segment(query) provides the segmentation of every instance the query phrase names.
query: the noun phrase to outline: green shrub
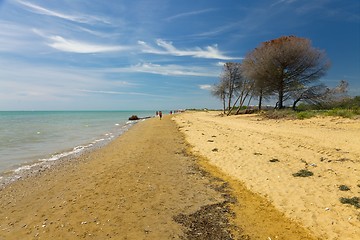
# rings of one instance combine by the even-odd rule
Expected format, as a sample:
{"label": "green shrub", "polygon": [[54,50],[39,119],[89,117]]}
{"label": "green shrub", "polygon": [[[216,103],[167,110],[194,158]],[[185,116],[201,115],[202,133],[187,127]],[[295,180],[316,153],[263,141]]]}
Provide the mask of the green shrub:
{"label": "green shrub", "polygon": [[359,111],[350,109],[344,109],[334,108],[336,109],[328,110],[326,113],[326,115],[331,116],[338,116],[346,118],[352,118],[359,114]]}
{"label": "green shrub", "polygon": [[302,112],[297,112],[296,115],[297,119],[302,119],[300,120],[305,119],[311,118],[315,116],[316,116],[316,112],[312,111],[300,111]]}

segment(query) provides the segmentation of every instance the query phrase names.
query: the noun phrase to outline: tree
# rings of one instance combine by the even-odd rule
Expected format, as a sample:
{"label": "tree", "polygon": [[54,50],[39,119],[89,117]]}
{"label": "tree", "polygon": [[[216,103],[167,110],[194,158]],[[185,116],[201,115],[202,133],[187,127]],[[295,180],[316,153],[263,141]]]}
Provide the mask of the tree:
{"label": "tree", "polygon": [[324,97],[327,93],[328,89],[324,84],[317,84],[319,85],[307,86],[303,86],[299,87],[294,91],[290,94],[293,100],[293,104],[292,109],[296,111],[296,106],[298,102],[303,101],[309,104],[318,104],[322,102],[324,98]]}
{"label": "tree", "polygon": [[341,105],[341,103],[349,99],[348,92],[348,82],[344,80],[340,80],[339,84],[336,87],[332,88],[327,88],[326,91],[323,96],[323,100],[321,103],[322,107],[329,108],[335,107],[337,105]]}
{"label": "tree", "polygon": [[213,86],[212,91],[211,90],[212,95],[219,98],[222,102],[223,106],[223,111],[225,115],[226,112],[226,97],[227,95],[226,90],[226,86],[222,83],[224,82],[220,82],[219,84]]}
{"label": "tree", "polygon": [[241,66],[240,64],[240,69],[238,78],[236,82],[235,83],[235,93],[237,97],[232,107],[229,111],[227,115],[230,115],[237,103],[239,103],[238,108],[236,112],[238,115],[247,98],[250,98],[249,103],[254,93],[254,81],[251,80],[247,78],[243,75]]}
{"label": "tree", "polygon": [[[262,43],[259,47],[255,49],[247,55],[243,62],[244,70],[245,75],[254,80],[257,91],[262,99],[263,94],[277,93],[278,99],[278,109],[284,108],[283,102],[290,97],[290,93],[296,91],[312,84],[325,74],[330,65],[329,61],[326,57],[324,52],[312,47],[310,40],[293,36],[283,36],[283,37]],[[261,99],[259,101],[261,107]]]}
{"label": "tree", "polygon": [[336,107],[342,107],[342,105],[347,103],[351,98],[347,95],[348,87],[348,82],[342,79],[337,86],[333,88],[328,87],[323,84],[321,84],[310,86],[305,86],[297,91],[291,94],[293,100],[294,100],[293,104],[293,108],[295,111],[296,105],[299,101],[303,101],[311,106],[322,109],[328,109]]}
{"label": "tree", "polygon": [[267,79],[269,79],[269,75],[266,70],[265,62],[260,63],[260,61],[266,53],[267,49],[263,48],[258,48],[247,54],[247,55],[243,61],[241,66],[244,77],[253,81],[253,95],[259,97],[258,104],[258,109],[261,111],[263,98],[265,98],[273,94],[273,91],[269,84],[267,84]]}
{"label": "tree", "polygon": [[224,64],[224,67],[223,72],[221,76],[221,80],[226,87],[227,93],[228,105],[228,109],[230,110],[232,102],[232,98],[233,98],[236,92],[236,86],[241,79],[240,69],[240,65],[241,64],[237,63],[228,62]]}

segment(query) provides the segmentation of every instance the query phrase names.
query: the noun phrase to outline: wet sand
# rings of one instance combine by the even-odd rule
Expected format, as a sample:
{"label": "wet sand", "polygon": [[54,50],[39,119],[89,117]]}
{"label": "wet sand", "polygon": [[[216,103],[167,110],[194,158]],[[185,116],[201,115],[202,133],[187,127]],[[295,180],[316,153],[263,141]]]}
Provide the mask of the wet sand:
{"label": "wet sand", "polygon": [[59,164],[36,175],[17,181],[0,190],[0,239],[154,239],[314,239],[307,230],[291,220],[272,206],[267,199],[251,192],[240,182],[233,178],[223,174],[219,169],[209,164],[207,158],[191,154],[191,150],[179,128],[169,116],[165,116],[163,120],[151,119],[138,123],[130,130],[103,148],[84,154],[77,159]]}

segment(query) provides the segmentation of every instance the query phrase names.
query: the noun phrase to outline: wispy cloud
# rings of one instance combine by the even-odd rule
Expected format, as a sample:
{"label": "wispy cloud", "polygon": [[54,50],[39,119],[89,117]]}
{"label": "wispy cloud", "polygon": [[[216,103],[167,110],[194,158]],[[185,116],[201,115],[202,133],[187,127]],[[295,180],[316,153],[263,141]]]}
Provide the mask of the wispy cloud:
{"label": "wispy cloud", "polygon": [[106,71],[111,72],[119,72],[144,73],[148,73],[160,75],[173,76],[186,76],[207,77],[218,77],[220,72],[218,70],[214,69],[198,67],[190,67],[178,65],[163,65],[148,63],[140,63],[135,65],[127,67],[107,69]]}
{"label": "wispy cloud", "polygon": [[39,5],[34,4],[27,1],[19,0],[16,1],[23,6],[26,10],[31,11],[35,13],[45,15],[59,18],[70,21],[81,23],[92,23],[96,22],[108,24],[112,24],[107,19],[100,17],[88,15],[76,14],[72,15],[53,10],[48,9]]}
{"label": "wispy cloud", "polygon": [[34,51],[38,50],[38,46],[36,40],[28,36],[32,35],[31,29],[21,25],[12,22],[4,21],[0,20],[0,52],[20,53],[24,53],[26,51]]}
{"label": "wispy cloud", "polygon": [[47,45],[51,47],[60,51],[78,53],[96,53],[115,52],[124,51],[132,49],[133,48],[129,46],[111,45],[92,43],[87,42],[78,40],[69,39],[65,39],[64,37],[56,35],[57,36],[49,36],[37,29],[33,29],[32,32],[44,38],[48,41]]}
{"label": "wispy cloud", "polygon": [[271,7],[275,6],[281,4],[279,5],[284,4],[290,4],[297,1],[298,0],[279,0],[277,1],[272,4],[271,3]]}
{"label": "wispy cloud", "polygon": [[119,95],[136,95],[141,96],[158,97],[167,98],[166,96],[160,95],[149,94],[145,93],[137,92],[133,92],[125,91],[127,92],[119,91],[110,91],[98,90],[94,90],[80,89],[79,92],[91,93],[98,94],[102,94]]}
{"label": "wispy cloud", "polygon": [[0,99],[15,99],[19,97],[22,99],[36,99],[45,101],[57,98],[59,99],[65,96],[76,96],[80,93],[75,89],[86,89],[93,90],[102,89],[107,90],[122,89],[125,91],[137,87],[137,83],[121,80],[108,80],[106,77],[106,72],[98,71],[93,71],[89,69],[76,68],[72,67],[52,67],[40,66],[18,62],[5,61],[0,60],[0,76],[2,77],[0,83]]}
{"label": "wispy cloud", "polygon": [[213,86],[208,84],[202,84],[204,85],[199,85],[199,88],[203,90],[212,90]]}
{"label": "wispy cloud", "polygon": [[161,39],[157,39],[156,41],[158,48],[153,47],[143,41],[138,41],[138,44],[142,46],[143,47],[142,51],[145,53],[159,54],[163,55],[184,56],[189,56],[197,58],[219,59],[228,60],[239,59],[241,58],[235,57],[230,57],[225,55],[218,49],[217,45],[209,46],[205,47],[204,49],[199,47],[193,48],[195,49],[190,49],[180,50],[173,46],[172,42],[168,42]]}
{"label": "wispy cloud", "polygon": [[182,13],[166,18],[166,20],[170,21],[176,19],[190,16],[197,15],[213,11],[217,10],[216,9],[212,9],[212,8],[210,9],[206,9],[194,11],[186,12]]}
{"label": "wispy cloud", "polygon": [[119,46],[103,45],[84,42],[83,41],[71,40],[66,39],[60,36],[52,36],[48,38],[53,42],[48,44],[49,46],[58,50],[66,52],[83,53],[92,53],[111,52],[115,52],[120,51],[129,50],[129,47],[123,46]]}

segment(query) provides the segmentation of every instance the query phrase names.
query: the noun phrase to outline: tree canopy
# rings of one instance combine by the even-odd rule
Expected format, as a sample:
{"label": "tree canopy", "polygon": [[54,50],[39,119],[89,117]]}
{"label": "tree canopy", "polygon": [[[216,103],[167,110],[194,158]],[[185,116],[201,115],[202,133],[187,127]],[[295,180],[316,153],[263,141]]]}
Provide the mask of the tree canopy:
{"label": "tree canopy", "polygon": [[[221,84],[227,95],[227,106],[229,110],[234,94],[238,97],[236,101],[245,96],[248,97],[259,96],[259,110],[261,106],[262,97],[273,96],[277,96],[277,107],[280,109],[284,107],[284,102],[292,98],[294,109],[298,101],[316,99],[326,91],[326,86],[317,81],[324,75],[330,66],[330,62],[324,51],[314,48],[309,39],[293,36],[283,36],[276,39],[261,43],[258,47],[248,53],[242,63],[226,63],[224,67],[224,71],[221,76]],[[247,89],[245,93],[243,89]],[[228,81],[228,84],[223,83]],[[247,83],[246,86],[242,83]]]}

